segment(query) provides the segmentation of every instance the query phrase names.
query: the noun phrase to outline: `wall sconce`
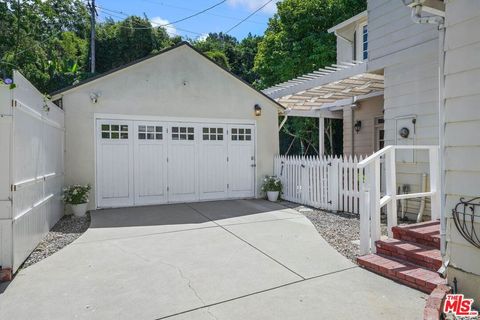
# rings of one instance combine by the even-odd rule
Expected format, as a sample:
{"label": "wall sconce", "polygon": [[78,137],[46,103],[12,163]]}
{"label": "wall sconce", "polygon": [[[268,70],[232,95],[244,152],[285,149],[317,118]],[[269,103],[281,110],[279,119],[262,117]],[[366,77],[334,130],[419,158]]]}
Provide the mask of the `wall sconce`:
{"label": "wall sconce", "polygon": [[261,116],[262,109],[260,105],[259,104],[255,104],[254,108],[255,114],[255,116]]}
{"label": "wall sconce", "polygon": [[91,93],[90,94],[90,99],[92,103],[96,104],[98,101],[99,96],[100,98],[100,94],[98,93],[93,92]]}
{"label": "wall sconce", "polygon": [[362,122],[359,120],[357,120],[354,125],[354,129],[357,134],[358,134],[362,127]]}

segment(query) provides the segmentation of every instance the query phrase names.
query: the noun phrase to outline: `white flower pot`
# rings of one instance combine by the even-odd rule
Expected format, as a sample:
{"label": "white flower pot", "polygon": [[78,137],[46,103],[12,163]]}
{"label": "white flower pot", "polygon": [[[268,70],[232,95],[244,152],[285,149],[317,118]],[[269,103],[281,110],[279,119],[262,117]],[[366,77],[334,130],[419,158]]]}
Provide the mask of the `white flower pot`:
{"label": "white flower pot", "polygon": [[74,216],[79,217],[84,217],[86,214],[88,203],[85,203],[81,204],[75,204],[77,205],[71,204],[71,206]]}
{"label": "white flower pot", "polygon": [[279,192],[277,191],[267,191],[267,197],[269,201],[273,202],[277,201],[279,196]]}

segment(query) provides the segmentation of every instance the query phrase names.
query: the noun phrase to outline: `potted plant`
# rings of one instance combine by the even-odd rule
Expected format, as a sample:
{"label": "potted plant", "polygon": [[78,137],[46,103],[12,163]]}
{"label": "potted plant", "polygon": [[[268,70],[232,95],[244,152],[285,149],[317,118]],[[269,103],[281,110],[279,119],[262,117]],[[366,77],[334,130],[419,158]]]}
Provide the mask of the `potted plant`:
{"label": "potted plant", "polygon": [[89,192],[91,189],[91,185],[71,185],[64,189],[63,199],[65,203],[70,205],[72,209],[73,213],[76,217],[81,217],[85,216],[89,199]]}
{"label": "potted plant", "polygon": [[278,198],[282,191],[282,183],[279,178],[278,178],[274,176],[266,176],[263,182],[262,189],[263,192],[266,192],[268,200],[274,202],[278,200]]}

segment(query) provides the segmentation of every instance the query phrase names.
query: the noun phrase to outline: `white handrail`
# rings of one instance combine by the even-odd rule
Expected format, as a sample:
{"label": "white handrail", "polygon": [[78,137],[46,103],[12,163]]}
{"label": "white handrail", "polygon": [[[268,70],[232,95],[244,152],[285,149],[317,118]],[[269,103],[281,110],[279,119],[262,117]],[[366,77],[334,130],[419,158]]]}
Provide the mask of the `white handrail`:
{"label": "white handrail", "polygon": [[[372,252],[376,252],[376,241],[380,239],[381,234],[380,221],[380,216],[382,207],[387,206],[387,217],[388,235],[392,237],[392,227],[397,226],[397,200],[402,199],[431,197],[431,219],[434,220],[439,216],[440,204],[440,187],[439,146],[418,145],[414,146],[400,145],[391,145],[380,150],[358,163],[358,168],[365,168],[365,176],[361,184],[360,205],[360,254],[366,254]],[[430,191],[424,192],[405,194],[397,194],[396,165],[396,150],[428,150],[430,167]],[[381,197],[380,192],[380,160],[383,155],[385,158],[386,194]]]}

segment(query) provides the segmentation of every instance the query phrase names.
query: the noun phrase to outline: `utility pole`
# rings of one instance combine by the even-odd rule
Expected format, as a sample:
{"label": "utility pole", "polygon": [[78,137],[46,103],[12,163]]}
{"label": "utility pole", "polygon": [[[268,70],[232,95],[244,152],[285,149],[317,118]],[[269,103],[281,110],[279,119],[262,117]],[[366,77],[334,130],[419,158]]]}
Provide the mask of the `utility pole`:
{"label": "utility pole", "polygon": [[97,10],[96,12],[95,0],[91,0],[91,3],[89,0],[87,6],[89,8],[91,16],[91,30],[90,49],[91,53],[90,57],[91,69],[91,73],[95,73],[95,29]]}

